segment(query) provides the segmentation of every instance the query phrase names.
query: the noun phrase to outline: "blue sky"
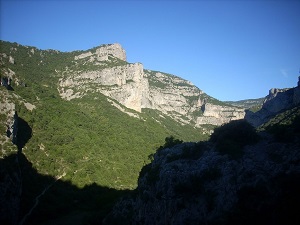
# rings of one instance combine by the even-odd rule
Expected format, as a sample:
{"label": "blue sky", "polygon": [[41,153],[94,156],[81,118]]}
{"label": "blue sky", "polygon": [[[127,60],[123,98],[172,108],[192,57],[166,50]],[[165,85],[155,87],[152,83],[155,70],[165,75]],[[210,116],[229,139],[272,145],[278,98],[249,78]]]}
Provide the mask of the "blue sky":
{"label": "blue sky", "polygon": [[142,1],[113,1],[48,0],[24,0],[20,1],[8,0],[1,0],[0,11],[1,30],[0,39],[36,47],[42,49],[54,49],[62,51],[85,50],[103,44],[119,42],[126,51],[128,62],[143,62],[144,68],[174,74],[190,81],[206,93],[220,100],[237,100],[262,97],[267,95],[269,89],[273,87],[282,88],[296,86],[298,80],[300,65],[300,0],[230,1],[179,1],[150,0]]}

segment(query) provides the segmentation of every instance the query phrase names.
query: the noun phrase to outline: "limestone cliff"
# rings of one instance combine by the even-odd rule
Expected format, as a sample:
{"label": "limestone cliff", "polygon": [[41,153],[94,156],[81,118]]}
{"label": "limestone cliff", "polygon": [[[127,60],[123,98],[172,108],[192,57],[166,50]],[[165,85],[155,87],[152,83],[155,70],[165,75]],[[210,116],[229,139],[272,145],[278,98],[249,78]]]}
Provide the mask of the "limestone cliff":
{"label": "limestone cliff", "polygon": [[197,118],[197,124],[201,125],[204,124],[222,125],[222,124],[230,122],[232,120],[240,119],[244,118],[245,113],[244,109],[240,108],[231,107],[229,106],[216,105],[209,103],[207,103],[202,106],[203,112],[203,116]]}
{"label": "limestone cliff", "polygon": [[88,57],[90,57],[90,60],[95,60],[95,59],[99,61],[108,60],[108,55],[111,55],[124,61],[126,61],[126,53],[119,43],[113,43],[115,44],[102,45],[99,47],[95,49],[95,53],[93,53],[90,51],[83,53],[74,57],[75,60],[82,59]]}
{"label": "limestone cliff", "polygon": [[278,113],[296,106],[300,104],[300,76],[297,87],[291,88],[280,89],[276,88],[272,88],[269,92],[265,99],[261,109],[258,111],[254,113],[250,111],[247,111],[245,118],[247,120],[253,125],[255,126],[259,126],[268,121],[272,118]]}
{"label": "limestone cliff", "polygon": [[[15,105],[14,101],[13,96],[10,95],[7,90],[3,90],[1,86],[1,90],[0,94],[1,98],[0,110],[1,118],[0,125],[1,127],[2,125],[1,130],[5,130],[6,136],[3,135],[0,137],[1,153],[0,155],[5,155],[7,154],[9,149],[7,149],[7,143],[12,142],[12,143],[16,143],[17,132],[18,128],[17,124],[18,122],[18,117],[16,113]],[[6,146],[6,148],[3,147]]]}
{"label": "limestone cliff", "polygon": [[75,98],[79,98],[89,93],[101,93],[117,101],[121,104],[130,109],[140,112],[146,108],[160,111],[163,114],[170,116],[177,121],[183,124],[194,124],[194,126],[199,127],[204,124],[220,125],[235,119],[240,119],[244,117],[244,111],[240,108],[223,104],[207,95],[192,83],[174,75],[144,69],[142,63],[135,63],[131,64],[126,62],[126,56],[125,52],[119,44],[112,44],[93,49],[74,56],[76,62],[76,66],[68,67],[63,71],[57,71],[58,75],[60,76],[58,90],[62,98],[69,100]]}
{"label": "limestone cliff", "polygon": [[99,92],[107,96],[116,100],[128,108],[132,109],[136,111],[141,112],[142,105],[142,101],[144,98],[148,89],[149,89],[148,84],[144,77],[143,68],[142,64],[138,63],[133,64],[128,64],[120,66],[116,66],[111,68],[106,68],[99,70],[85,71],[83,72],[79,71],[75,71],[71,73],[65,78],[61,78],[59,82],[59,91],[62,97],[68,100],[73,98],[77,98],[87,94],[90,92]]}

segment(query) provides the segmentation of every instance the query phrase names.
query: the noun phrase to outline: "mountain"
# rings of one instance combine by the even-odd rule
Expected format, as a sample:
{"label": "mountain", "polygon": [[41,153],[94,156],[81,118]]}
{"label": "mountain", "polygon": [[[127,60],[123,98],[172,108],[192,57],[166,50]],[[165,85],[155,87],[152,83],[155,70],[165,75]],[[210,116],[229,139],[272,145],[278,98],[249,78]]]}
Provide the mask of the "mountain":
{"label": "mountain", "polygon": [[[41,50],[34,47],[0,41],[0,94],[1,98],[0,111],[0,224],[36,225],[67,224],[121,224],[167,224],[198,223],[219,224],[225,222],[236,224],[258,223],[257,216],[264,215],[264,219],[281,225],[284,218],[298,219],[297,214],[292,206],[299,203],[299,133],[299,108],[297,103],[298,89],[294,88],[265,100],[262,109],[269,112],[280,102],[289,103],[266,118],[260,109],[256,114],[266,122],[256,129],[242,119],[250,113],[244,109],[224,103],[208,95],[188,81],[167,73],[145,69],[141,63],[130,63],[126,61],[126,51],[118,44],[103,45],[84,51],[62,52],[55,50]],[[278,216],[282,209],[283,217]],[[248,195],[252,201],[248,203]]]}
{"label": "mountain", "polygon": [[[186,141],[206,140],[215,126],[244,116],[244,110],[223,103],[206,94],[188,81],[176,76],[161,72],[144,69],[142,63],[127,63],[125,50],[118,44],[103,45],[84,51],[62,52],[55,50],[41,50],[34,47],[0,41],[0,93],[1,97],[0,112],[0,147],[0,171],[1,175],[0,188],[0,221],[6,221],[0,224],[46,224],[50,219],[55,224],[84,224],[84,219],[99,221],[98,215],[103,213],[103,202],[111,202],[105,205],[106,212],[119,194],[136,188],[140,169],[151,160],[147,157],[154,153],[164,143],[164,139],[171,136]],[[90,185],[95,190],[116,190],[107,197],[103,195],[95,196],[95,201],[83,204],[80,199],[84,198],[81,189],[88,190],[85,195],[89,195]],[[75,217],[77,210],[85,215],[81,218]],[[77,206],[82,203],[82,207]]]}

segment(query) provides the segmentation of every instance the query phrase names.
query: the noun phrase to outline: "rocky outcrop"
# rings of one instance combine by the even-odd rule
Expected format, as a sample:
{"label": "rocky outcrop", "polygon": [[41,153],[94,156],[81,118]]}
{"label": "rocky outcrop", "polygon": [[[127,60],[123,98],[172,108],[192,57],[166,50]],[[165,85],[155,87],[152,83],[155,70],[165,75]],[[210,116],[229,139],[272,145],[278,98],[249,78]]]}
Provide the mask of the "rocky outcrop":
{"label": "rocky outcrop", "polygon": [[94,55],[89,51],[90,52],[80,54],[80,55],[74,57],[75,60],[77,60],[85,58]]}
{"label": "rocky outcrop", "polygon": [[[146,70],[145,74],[149,83],[149,89],[148,102],[152,103],[144,106],[145,108],[149,108],[158,110],[165,114],[172,116],[175,119],[180,121],[184,123],[189,123],[192,119],[193,121],[192,112],[201,110],[201,103],[200,96],[203,92],[195,86],[188,81],[178,77],[163,73]],[[186,119],[182,118],[184,115]]]}
{"label": "rocky outcrop", "polygon": [[132,109],[136,111],[141,112],[143,101],[149,89],[148,83],[144,77],[143,68],[142,64],[137,63],[135,64],[131,64],[121,67],[115,67],[106,71],[107,73],[103,77],[112,77],[115,79],[111,83],[107,83],[107,81],[103,81],[104,85],[114,85],[114,87],[108,89],[106,88],[102,89],[102,93],[116,100],[128,108]]}
{"label": "rocky outcrop", "polygon": [[0,85],[6,87],[7,90],[13,90],[12,86],[11,86],[12,84],[13,79],[14,81],[14,83],[18,85],[19,85],[19,82],[16,76],[15,77],[15,72],[8,68],[2,68],[1,71],[2,73],[0,77]]}
{"label": "rocky outcrop", "polygon": [[101,70],[94,71],[90,71],[79,73],[71,74],[65,79],[61,78],[59,84],[59,91],[61,96],[69,100],[75,97],[80,97],[86,94],[90,91],[95,92],[99,92],[107,96],[116,100],[122,104],[126,107],[132,109],[136,111],[141,112],[143,105],[147,105],[147,98],[146,96],[149,89],[147,80],[144,78],[143,67],[139,62],[134,64],[127,64],[123,66],[118,66],[110,68],[105,68]]}
{"label": "rocky outcrop", "polygon": [[99,61],[108,60],[108,55],[112,55],[112,56],[120,59],[124,61],[126,61],[126,53],[125,51],[119,43],[115,43],[113,44],[103,45],[98,48],[96,48],[95,53],[92,53],[91,51],[84,53],[81,54],[74,57],[75,60],[83,59],[88,57],[92,57],[89,59],[92,60],[96,59]]}
{"label": "rocky outcrop", "polygon": [[207,103],[202,105],[203,115],[202,117],[198,117],[196,123],[199,125],[207,124],[220,125],[230,122],[232,120],[243,119],[245,115],[245,110],[241,108],[231,107],[228,106],[214,105],[210,103]]}
{"label": "rocky outcrop", "polygon": [[[8,141],[8,139],[13,143],[15,144],[17,140],[18,122],[18,117],[16,112],[15,105],[13,101],[11,96],[6,92],[8,91],[3,91],[0,93],[2,101],[0,105],[0,113],[4,119],[5,120],[1,121],[1,126],[4,126],[6,130],[6,137],[8,138],[2,137],[0,138],[3,139],[1,142],[2,147]],[[2,153],[4,156],[7,150],[7,149],[2,148]]]}
{"label": "rocky outcrop", "polygon": [[293,224],[295,220],[300,218],[294,207],[300,204],[300,196],[298,190],[300,186],[299,180],[300,176],[300,147],[299,142],[286,144],[272,142],[268,137],[253,146],[248,146],[243,149],[243,155],[238,159],[233,159],[216,151],[211,143],[185,143],[158,151],[154,156],[154,161],[143,168],[140,174],[137,191],[130,197],[125,198],[116,205],[110,215],[105,219],[104,224],[162,224],[241,224]]}
{"label": "rocky outcrop", "polygon": [[13,57],[9,55],[8,55],[5,53],[0,53],[0,65],[4,65],[5,63],[5,61],[9,60],[7,61],[11,64],[14,64],[15,62]]}
{"label": "rocky outcrop", "polygon": [[299,76],[298,86],[293,88],[280,89],[276,88],[272,88],[269,92],[268,97],[267,95],[265,99],[261,109],[258,111],[254,113],[250,111],[247,111],[245,118],[248,121],[254,126],[259,126],[268,121],[280,112],[294,107],[300,104],[300,88],[299,84],[300,78]]}
{"label": "rocky outcrop", "polygon": [[101,46],[101,47],[96,49],[96,54],[101,57],[102,56],[111,54],[111,55],[124,61],[126,61],[126,53],[125,51],[119,43],[114,43],[116,44],[112,44]]}

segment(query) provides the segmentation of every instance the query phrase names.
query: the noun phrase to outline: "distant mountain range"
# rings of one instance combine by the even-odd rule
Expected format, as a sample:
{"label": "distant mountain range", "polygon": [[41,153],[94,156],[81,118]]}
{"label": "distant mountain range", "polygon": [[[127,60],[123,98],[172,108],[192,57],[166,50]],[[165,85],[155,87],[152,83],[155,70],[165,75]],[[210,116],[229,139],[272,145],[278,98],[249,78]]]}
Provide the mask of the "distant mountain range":
{"label": "distant mountain range", "polygon": [[262,106],[265,99],[265,97],[261,98],[255,99],[250,99],[235,101],[225,101],[226,104],[228,104],[239,107],[246,109],[251,109],[255,110],[256,108],[256,110],[260,108]]}

